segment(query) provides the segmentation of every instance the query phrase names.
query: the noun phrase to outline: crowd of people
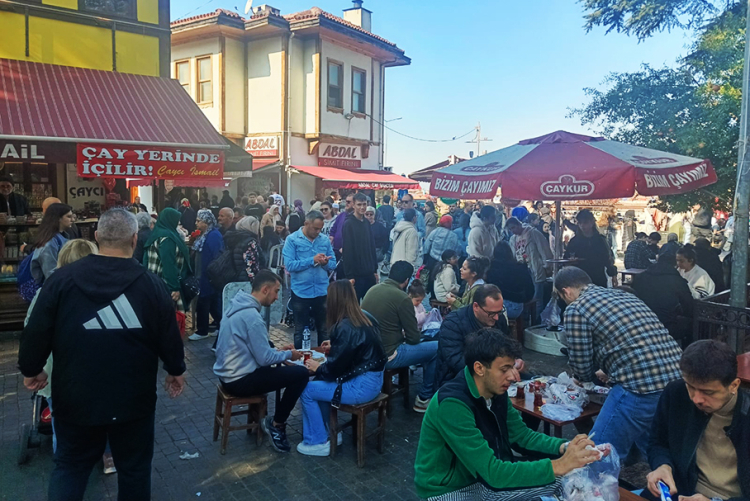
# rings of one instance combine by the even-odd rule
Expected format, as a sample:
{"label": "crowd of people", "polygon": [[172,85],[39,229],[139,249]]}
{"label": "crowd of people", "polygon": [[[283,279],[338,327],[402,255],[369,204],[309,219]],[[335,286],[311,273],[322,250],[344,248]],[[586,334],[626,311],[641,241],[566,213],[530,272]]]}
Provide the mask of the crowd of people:
{"label": "crowd of people", "polygon": [[[715,341],[692,342],[689,321],[693,300],[717,291],[718,254],[699,240],[686,246],[670,234],[661,249],[659,234],[634,234],[625,251],[626,262],[645,270],[628,286],[618,286],[613,246],[588,209],[564,224],[574,232],[564,247],[571,264],[552,276],[553,229],[549,207],[515,208],[510,215],[492,205],[453,206],[441,217],[432,201],[420,209],[408,193],[394,203],[385,195],[378,205],[363,192],[312,202],[307,212],[299,199],[287,208],[282,196],[250,194],[236,206],[227,191],[221,200],[193,203],[179,193],[155,220],[147,212],[112,209],[101,216],[96,234],[98,248],[81,249],[81,239],[71,238],[67,205],[50,204],[35,246],[33,272],[38,291],[20,342],[19,365],[27,389],[48,391],[56,438],[55,469],[50,480],[50,499],[82,499],[89,473],[106,449],[111,451],[122,499],[149,499],[158,359],[168,373],[164,386],[173,399],[183,391],[185,366],[179,319],[194,304],[198,324],[188,340],[214,339],[214,373],[228,394],[248,396],[283,390],[278,406],[261,424],[274,449],[285,454],[293,450],[285,431],[290,414],[299,400],[304,423],[297,453],[328,457],[331,447],[327,421],[329,405],[368,403],[382,391],[385,370],[419,366],[423,377],[412,410],[424,416],[415,466],[418,495],[429,500],[515,500],[560,494],[560,476],[599,459],[593,443],[609,443],[624,457],[633,451],[647,457],[652,469],[644,496],[658,496],[658,480],[690,501],[749,499],[750,495],[750,396],[738,386],[736,356],[727,346]],[[521,417],[508,400],[507,390],[516,382],[527,378],[521,345],[510,336],[510,322],[523,315],[536,322],[550,293],[549,277],[563,309],[570,369],[578,382],[610,386],[610,391],[591,433],[566,441],[537,433],[538,421]],[[289,309],[294,322],[293,344],[273,346],[263,312],[283,296],[286,273],[289,285]],[[223,301],[222,291],[229,282],[248,282],[250,287]],[[432,327],[429,298],[446,307]],[[326,354],[324,361],[303,355],[311,346]]]}

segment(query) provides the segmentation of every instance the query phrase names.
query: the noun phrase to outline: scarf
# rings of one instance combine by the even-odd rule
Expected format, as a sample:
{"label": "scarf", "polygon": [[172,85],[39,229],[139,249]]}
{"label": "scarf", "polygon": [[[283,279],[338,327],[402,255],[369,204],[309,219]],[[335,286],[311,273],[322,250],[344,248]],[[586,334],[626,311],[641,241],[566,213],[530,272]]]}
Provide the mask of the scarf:
{"label": "scarf", "polygon": [[194,250],[199,252],[203,250],[202,249],[208,234],[216,228],[217,221],[211,210],[206,209],[202,209],[198,211],[196,216],[196,220],[202,221],[208,226],[205,232],[202,233],[196,240],[193,246]]}
{"label": "scarf", "polygon": [[144,243],[144,248],[148,248],[155,242],[163,238],[168,238],[175,242],[178,249],[182,254],[189,268],[189,251],[182,237],[176,229],[180,221],[181,216],[180,212],[173,208],[168,207],[161,212],[148,240]]}

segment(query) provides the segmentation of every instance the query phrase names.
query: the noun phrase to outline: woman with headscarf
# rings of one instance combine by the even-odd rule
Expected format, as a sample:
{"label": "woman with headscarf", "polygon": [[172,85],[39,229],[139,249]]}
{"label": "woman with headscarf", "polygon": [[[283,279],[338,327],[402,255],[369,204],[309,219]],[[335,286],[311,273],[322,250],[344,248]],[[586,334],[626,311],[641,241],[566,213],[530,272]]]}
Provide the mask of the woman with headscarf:
{"label": "woman with headscarf", "polygon": [[302,227],[304,223],[305,217],[305,213],[303,209],[301,200],[298,199],[294,201],[294,209],[286,216],[285,222],[290,234],[294,233]]}
{"label": "woman with headscarf", "polygon": [[461,250],[457,250],[459,256],[463,257],[467,256],[468,237],[470,232],[470,217],[467,215],[461,217],[461,221],[459,227],[453,230],[453,233],[457,236],[458,240],[458,245]]}
{"label": "woman with headscarf", "polygon": [[[198,297],[196,309],[197,321],[197,329],[188,339],[195,341],[215,336],[218,331],[222,313],[221,291],[215,291],[208,278],[207,268],[218,257],[224,249],[224,242],[223,237],[217,227],[217,221],[211,210],[204,209],[197,212],[196,227],[201,233],[194,243],[193,248],[196,254],[196,274],[200,279],[200,291]],[[215,327],[209,333],[209,312],[215,323]]]}
{"label": "woman with headscarf", "polygon": [[433,230],[435,230],[438,224],[439,215],[435,209],[435,205],[432,201],[428,200],[425,204],[424,223],[425,221],[425,238],[427,238]]}
{"label": "woman with headscarf", "polygon": [[275,229],[276,222],[281,221],[280,206],[275,204],[270,207],[268,212],[265,214],[263,216],[260,224],[261,228],[270,227]]}
{"label": "woman with headscarf", "polygon": [[182,214],[180,219],[180,223],[186,231],[190,234],[194,232],[196,228],[196,212],[191,205],[190,201],[186,198],[183,198],[180,203],[179,212]]}
{"label": "woman with headscarf", "polygon": [[251,216],[245,216],[236,223],[236,231],[227,232],[224,237],[224,241],[227,248],[232,250],[234,269],[236,273],[235,281],[247,281],[252,282],[259,271],[263,263],[263,254],[261,247],[260,238],[258,234],[260,225],[257,219]]}
{"label": "woman with headscarf", "polygon": [[143,264],[150,271],[162,278],[171,294],[177,310],[185,312],[185,307],[182,298],[182,283],[190,271],[190,254],[183,238],[177,230],[181,215],[176,209],[168,207],[161,212],[148,240],[144,244]]}
{"label": "woman with headscarf", "polygon": [[278,266],[278,263],[274,262],[272,263],[268,261],[270,255],[270,251],[274,246],[282,244],[281,238],[277,232],[276,232],[274,227],[267,226],[262,228],[261,249],[262,247],[264,258],[264,265],[270,268],[274,268]]}

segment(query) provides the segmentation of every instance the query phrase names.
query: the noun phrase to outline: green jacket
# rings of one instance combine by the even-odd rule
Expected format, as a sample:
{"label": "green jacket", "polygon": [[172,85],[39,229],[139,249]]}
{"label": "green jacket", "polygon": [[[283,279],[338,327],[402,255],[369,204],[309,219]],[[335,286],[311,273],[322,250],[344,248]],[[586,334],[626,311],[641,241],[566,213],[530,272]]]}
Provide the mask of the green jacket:
{"label": "green jacket", "polygon": [[531,462],[515,462],[511,446],[516,445],[526,449],[547,455],[558,456],[560,447],[566,441],[532,431],[524,424],[518,411],[513,408],[507,394],[494,397],[489,410],[485,399],[479,395],[477,388],[469,369],[465,368],[456,378],[443,385],[431,400],[423,421],[415,464],[415,481],[418,495],[422,498],[438,496],[464,488],[482,479],[490,488],[516,490],[542,486],[553,483],[555,479],[550,458]]}
{"label": "green jacket", "polygon": [[480,279],[469,289],[465,290],[464,294],[451,305],[451,309],[454,311],[468,305],[473,305],[474,301],[474,296],[478,287],[485,284],[484,280]]}
{"label": "green jacket", "polygon": [[390,357],[399,346],[404,343],[415,345],[420,343],[421,333],[418,327],[414,307],[410,297],[400,288],[398,283],[390,278],[371,288],[366,294],[360,307],[376,318],[380,325],[381,339],[387,356]]}

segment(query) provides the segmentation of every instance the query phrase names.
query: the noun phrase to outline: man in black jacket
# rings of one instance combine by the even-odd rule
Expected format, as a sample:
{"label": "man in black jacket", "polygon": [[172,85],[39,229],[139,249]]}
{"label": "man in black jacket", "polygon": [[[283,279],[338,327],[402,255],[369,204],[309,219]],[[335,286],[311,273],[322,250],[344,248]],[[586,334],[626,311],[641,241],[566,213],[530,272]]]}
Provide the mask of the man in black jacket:
{"label": "man in black jacket", "polygon": [[[498,329],[507,335],[509,331],[507,320],[504,313],[503,298],[497,286],[493,285],[480,285],[476,290],[473,304],[459,309],[449,314],[443,321],[438,338],[438,360],[436,372],[436,388],[455,377],[465,367],[464,352],[465,339],[470,334],[486,327]],[[519,360],[516,366],[516,375],[519,381],[517,371],[523,369],[523,362]]]}
{"label": "man in black jacket", "polygon": [[0,212],[14,216],[21,217],[25,216],[31,213],[29,207],[27,199],[22,195],[13,192],[15,183],[13,179],[9,176],[2,176],[0,179]]}
{"label": "man in black jacket", "polygon": [[134,215],[122,209],[112,209],[101,216],[96,234],[100,254],[88,256],[58,270],[44,284],[20,341],[19,364],[26,388],[36,391],[46,386],[48,375],[42,370],[50,353],[54,355],[54,375],[52,387],[56,439],[55,468],[50,477],[49,500],[82,500],[90,472],[102,454],[108,440],[118,474],[119,499],[150,500],[157,376],[160,358],[167,373],[165,386],[171,397],[177,397],[184,388],[184,352],[172,301],[163,282],[132,258],[137,239],[138,226]]}
{"label": "man in black jacket", "polygon": [[683,354],[680,363],[683,379],[670,383],[662,393],[654,419],[648,456],[652,472],[647,476],[649,492],[659,499],[658,481],[662,481],[669,487],[672,495],[679,494],[679,501],[710,501],[715,500],[750,501],[750,392],[740,389],[740,380],[737,376],[737,358],[733,350],[723,343],[711,340],[703,340],[690,345]]}
{"label": "man in black jacket", "polygon": [[364,217],[368,206],[367,197],[360,192],[353,196],[354,210],[352,215],[345,220],[343,228],[343,249],[342,258],[346,277],[353,281],[357,297],[361,301],[369,289],[378,282],[376,250],[370,222]]}
{"label": "man in black jacket", "polygon": [[589,209],[583,209],[577,215],[577,220],[580,231],[570,241],[565,252],[565,258],[576,258],[582,260],[573,265],[585,271],[589,276],[593,284],[602,287],[607,287],[607,275],[611,278],[613,287],[617,285],[617,269],[614,265],[614,258],[611,250],[604,236],[600,234],[596,228],[594,216]]}

